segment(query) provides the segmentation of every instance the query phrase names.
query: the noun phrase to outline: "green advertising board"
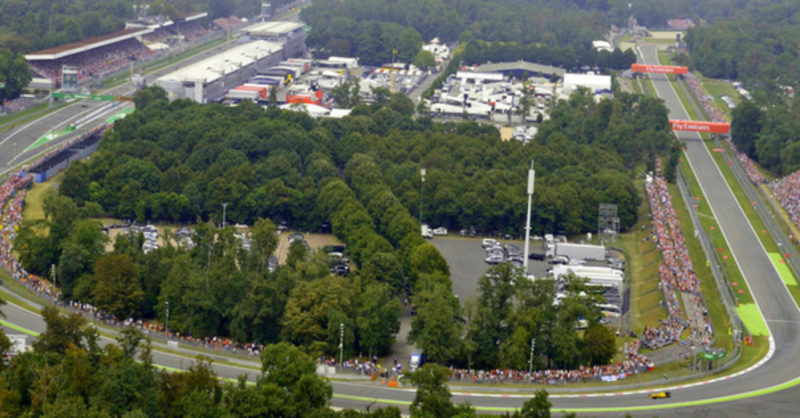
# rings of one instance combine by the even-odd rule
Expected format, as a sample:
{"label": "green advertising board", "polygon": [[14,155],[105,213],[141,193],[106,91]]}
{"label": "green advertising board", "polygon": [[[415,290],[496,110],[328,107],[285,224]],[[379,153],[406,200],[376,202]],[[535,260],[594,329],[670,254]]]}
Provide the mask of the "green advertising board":
{"label": "green advertising board", "polygon": [[726,357],[726,351],[722,350],[718,352],[703,352],[701,353],[701,357],[703,360],[714,361],[722,359]]}

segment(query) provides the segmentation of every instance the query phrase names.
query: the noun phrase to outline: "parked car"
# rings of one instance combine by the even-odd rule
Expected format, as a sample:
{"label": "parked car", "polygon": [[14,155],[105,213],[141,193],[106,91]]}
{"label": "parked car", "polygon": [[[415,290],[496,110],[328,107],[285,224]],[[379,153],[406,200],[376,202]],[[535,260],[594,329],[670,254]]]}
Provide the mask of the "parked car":
{"label": "parked car", "polygon": [[545,260],[545,256],[544,254],[534,253],[530,253],[529,255],[529,259],[532,260],[543,261]]}
{"label": "parked car", "polygon": [[344,277],[348,275],[350,271],[350,267],[345,264],[339,264],[337,265],[331,269],[331,273],[340,276]]}
{"label": "parked car", "polygon": [[278,231],[284,231],[288,230],[288,226],[286,222],[284,221],[285,222],[281,222],[279,226],[277,228]]}
{"label": "parked car", "polygon": [[447,229],[443,227],[440,227],[433,230],[433,232],[434,235],[444,236],[448,235],[448,231]]}
{"label": "parked car", "polygon": [[495,240],[486,238],[488,239],[482,239],[482,247],[486,249],[486,248],[496,246],[500,244]]}
{"label": "parked car", "polygon": [[563,256],[556,256],[548,262],[550,263],[548,264],[565,264],[569,263],[569,259],[567,257]]}
{"label": "parked car", "polygon": [[294,233],[288,236],[288,240],[290,243],[296,240],[298,240],[305,241],[304,236],[300,233]]}
{"label": "parked car", "polygon": [[469,229],[462,229],[460,232],[460,236],[465,237],[474,237],[476,234],[474,227],[470,227]]}
{"label": "parked car", "polygon": [[495,254],[491,254],[493,255],[490,255],[485,259],[486,263],[491,265],[498,264],[504,262],[504,257],[501,255]]}
{"label": "parked car", "polygon": [[517,267],[523,267],[524,265],[524,260],[516,259],[510,259],[505,262],[510,263]]}

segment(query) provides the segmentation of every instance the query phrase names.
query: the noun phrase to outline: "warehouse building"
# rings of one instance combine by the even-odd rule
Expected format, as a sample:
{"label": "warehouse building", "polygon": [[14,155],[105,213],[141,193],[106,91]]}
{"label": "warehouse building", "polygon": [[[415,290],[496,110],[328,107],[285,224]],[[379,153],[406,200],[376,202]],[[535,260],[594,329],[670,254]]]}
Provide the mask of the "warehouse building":
{"label": "warehouse building", "polygon": [[304,29],[305,25],[301,23],[284,21],[272,21],[259,24],[246,28],[243,39],[256,40],[262,40],[277,43],[282,43],[285,56],[285,58],[291,58],[304,55],[306,51],[306,40],[307,34]]}
{"label": "warehouse building", "polygon": [[226,90],[242,84],[259,72],[277,64],[285,58],[280,44],[266,41],[256,41],[241,45],[197,63],[159,78],[155,83],[166,90],[171,100],[186,98],[202,103],[207,103],[215,100],[223,96]]}

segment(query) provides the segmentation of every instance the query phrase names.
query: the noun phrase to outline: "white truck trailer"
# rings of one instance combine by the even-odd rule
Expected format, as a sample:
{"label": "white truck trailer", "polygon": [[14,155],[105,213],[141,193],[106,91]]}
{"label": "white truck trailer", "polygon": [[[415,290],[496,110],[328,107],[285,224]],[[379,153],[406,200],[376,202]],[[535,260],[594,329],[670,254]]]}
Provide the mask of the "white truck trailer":
{"label": "white truck trailer", "polygon": [[604,246],[583,244],[557,243],[555,245],[555,255],[561,255],[566,256],[571,260],[575,259],[594,260],[605,260],[606,256],[606,251]]}

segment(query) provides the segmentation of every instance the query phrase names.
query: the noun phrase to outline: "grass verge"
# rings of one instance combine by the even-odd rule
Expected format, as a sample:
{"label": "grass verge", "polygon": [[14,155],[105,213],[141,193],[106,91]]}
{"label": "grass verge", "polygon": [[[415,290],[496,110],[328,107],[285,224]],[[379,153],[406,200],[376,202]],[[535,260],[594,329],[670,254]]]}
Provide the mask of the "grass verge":
{"label": "grass verge", "polygon": [[44,219],[44,214],[43,203],[46,198],[50,196],[54,196],[58,194],[58,186],[64,178],[64,173],[60,173],[46,182],[36,184],[29,190],[26,198],[25,207],[23,211],[23,218],[26,220],[31,220]]}
{"label": "grass verge", "polygon": [[0,124],[5,124],[13,122],[17,120],[39,112],[47,108],[47,103],[42,103],[42,104],[35,106],[31,108],[18,113],[4,116],[0,117]]}
{"label": "grass verge", "polygon": [[[731,251],[710,208],[695,176],[685,156],[681,160],[680,164],[695,201],[692,205],[696,205],[700,221],[704,229],[711,239],[713,245],[719,252],[723,267],[728,278],[737,294],[738,299],[740,303],[754,303],[751,293],[734,259]],[[696,266],[696,269],[706,268],[702,266]],[[687,242],[692,239],[687,239]]]}
{"label": "grass verge", "polygon": [[[13,121],[8,121],[4,126],[0,127],[0,132],[4,132],[17,126],[26,123],[30,122],[37,119],[48,115],[74,102],[70,103],[62,103],[44,111],[37,112],[29,114],[25,117],[21,117]],[[47,106],[46,104],[43,106]]]}

